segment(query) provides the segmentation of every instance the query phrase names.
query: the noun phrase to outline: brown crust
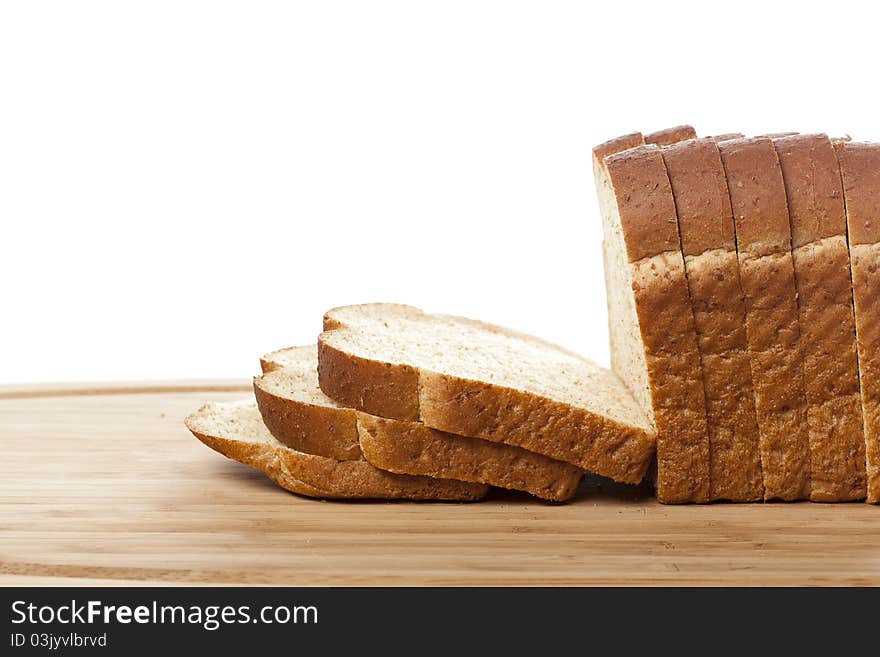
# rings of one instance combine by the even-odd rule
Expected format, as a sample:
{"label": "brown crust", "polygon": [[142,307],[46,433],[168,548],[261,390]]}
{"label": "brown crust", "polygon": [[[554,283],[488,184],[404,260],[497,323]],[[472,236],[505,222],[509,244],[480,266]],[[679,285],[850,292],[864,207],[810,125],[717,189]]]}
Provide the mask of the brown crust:
{"label": "brown crust", "polygon": [[[655,436],[642,428],[620,423],[597,414],[525,392],[486,383],[466,380],[418,370],[411,367],[358,357],[324,344],[328,331],[318,338],[319,378],[321,389],[336,401],[373,415],[387,418],[423,422],[428,426],[449,433],[508,444],[566,462],[625,483],[639,483],[644,476],[654,451]],[[337,330],[350,330],[337,324]],[[510,334],[505,329],[492,328]]]}
{"label": "brown crust", "polygon": [[725,174],[717,145],[712,137],[669,146],[662,150],[676,204],[689,290],[699,345],[707,407],[710,457],[710,500],[759,501],[763,495],[759,442],[745,328],[745,308],[736,253],[732,213]]}
{"label": "brown crust", "polygon": [[338,460],[363,460],[358,437],[356,412],[348,408],[336,408],[311,404],[278,396],[266,389],[264,385],[264,375],[253,379],[255,398],[265,425],[278,441],[298,451]]}
{"label": "brown crust", "polygon": [[[442,479],[454,479],[525,491],[551,501],[563,501],[573,496],[583,471],[578,467],[510,445],[465,437],[430,429],[421,423],[380,418],[348,408],[310,403],[272,392],[271,377],[280,375],[269,373],[254,379],[255,396],[264,422],[276,439],[295,450],[341,460],[366,460],[376,467],[400,474],[424,475]],[[278,360],[273,356],[281,351],[263,357],[264,366],[271,371],[285,368],[284,359]],[[342,328],[342,323],[329,311],[325,319],[325,326]],[[370,428],[370,435],[364,439],[364,427]],[[288,371],[300,369],[288,365]]]}
{"label": "brown crust", "polygon": [[716,142],[726,141],[734,139],[739,139],[745,136],[741,133],[731,132],[733,133],[724,133],[716,135],[709,137]]}
{"label": "brown crust", "polygon": [[807,498],[810,486],[810,464],[796,288],[790,245],[790,233],[785,190],[780,166],[772,141],[766,138],[749,138],[719,143],[728,184],[734,216],[741,281],[746,303],[747,317],[746,325],[760,439],[765,499],[793,500]]}
{"label": "brown crust", "polygon": [[852,143],[836,143],[845,193],[851,264],[851,269],[860,377],[860,390],[863,415],[866,459],[867,502],[880,504],[880,320],[880,206],[880,144]]}
{"label": "brown crust", "polygon": [[330,397],[341,404],[374,415],[406,421],[419,421],[419,381],[418,370],[405,364],[392,364],[360,357],[336,349],[319,338],[318,343],[318,371],[320,388]]}
{"label": "brown crust", "polygon": [[465,482],[389,473],[375,467],[364,461],[341,461],[299,452],[276,444],[244,442],[204,430],[198,424],[198,416],[213,405],[209,405],[201,408],[186,419],[186,425],[198,439],[212,449],[232,459],[263,471],[274,482],[287,490],[304,496],[332,499],[392,499],[472,501],[481,499],[489,491],[487,486]]}
{"label": "brown crust", "polygon": [[859,388],[849,255],[846,239],[846,220],[840,172],[832,144],[826,135],[795,135],[774,140],[784,179],[793,241],[792,255],[798,295],[811,463],[811,500],[827,502],[855,500],[865,498],[865,446]]}
{"label": "brown crust", "polygon": [[593,148],[593,152],[594,162],[600,165],[604,162],[604,159],[610,155],[645,144],[644,138],[640,132],[635,132],[617,137],[602,143]]}
{"label": "brown crust", "polygon": [[626,217],[623,227],[628,259],[633,262],[667,251],[678,251],[680,246],[674,203],[663,160],[657,146],[642,146],[607,156],[604,161],[609,177],[613,181],[621,217]]}
{"label": "brown crust", "polygon": [[792,249],[821,239],[846,234],[846,220],[842,185],[835,152],[828,136],[823,134],[787,136],[772,140],[779,158],[784,180],[790,220]]}
{"label": "brown crust", "polygon": [[843,142],[837,146],[841,159],[846,197],[847,225],[850,244],[872,244],[880,242],[880,163],[878,163],[878,151],[880,145],[874,143],[854,142]]}
{"label": "brown crust", "polygon": [[638,483],[643,479],[654,451],[654,437],[637,428],[625,426],[596,414],[524,392],[492,385],[484,382],[469,381],[423,371],[421,385],[421,414],[426,424],[454,434],[479,437],[490,441],[500,441],[573,464],[624,483]]}
{"label": "brown crust", "polygon": [[610,183],[617,201],[623,233],[632,267],[632,289],[645,353],[657,434],[658,479],[657,494],[661,502],[708,502],[710,492],[709,473],[710,456],[705,394],[694,320],[681,251],[674,198],[660,150],[655,146],[646,146],[607,157],[606,164]]}
{"label": "brown crust", "polygon": [[358,420],[358,429],[362,451],[369,462],[384,470],[404,474],[415,474],[489,484],[503,488],[526,491],[540,498],[552,501],[564,501],[573,498],[582,475],[580,468],[512,446],[474,438],[459,436],[431,429],[419,423],[401,422],[360,413]]}
{"label": "brown crust", "polygon": [[737,251],[759,255],[790,252],[791,238],[785,190],[778,158],[772,142],[769,138],[756,137],[726,141],[719,144],[727,177],[732,206],[734,210]]}
{"label": "brown crust", "polygon": [[730,201],[724,171],[717,144],[710,138],[675,144],[665,147],[662,152],[674,198],[683,256],[698,255],[711,249],[735,250],[735,238]]}
{"label": "brown crust", "polygon": [[660,130],[644,135],[644,140],[646,144],[654,144],[661,147],[688,140],[698,138],[695,129],[689,125],[681,125]]}

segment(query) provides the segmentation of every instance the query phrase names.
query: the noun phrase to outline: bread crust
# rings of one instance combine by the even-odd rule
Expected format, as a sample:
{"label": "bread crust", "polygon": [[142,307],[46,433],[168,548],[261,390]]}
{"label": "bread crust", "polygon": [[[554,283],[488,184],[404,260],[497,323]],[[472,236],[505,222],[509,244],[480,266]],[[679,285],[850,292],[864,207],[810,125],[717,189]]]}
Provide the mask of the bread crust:
{"label": "bread crust", "polygon": [[[318,339],[319,379],[321,389],[330,397],[341,403],[372,415],[393,419],[423,422],[426,426],[453,434],[504,443],[575,465],[625,483],[638,483],[644,477],[654,451],[655,437],[646,427],[628,424],[534,394],[502,386],[416,369],[408,365],[375,360],[348,353],[331,345],[334,333],[356,330],[336,321],[332,330],[324,332]],[[492,327],[507,335],[512,332]]]}
{"label": "bread crust", "polygon": [[[343,460],[366,460],[378,468],[400,474],[423,475],[441,479],[453,479],[524,491],[550,501],[565,501],[574,495],[583,472],[578,467],[510,445],[456,435],[431,429],[421,423],[380,418],[350,408],[309,403],[277,392],[278,388],[266,384],[271,377],[280,375],[285,368],[283,353],[287,349],[264,356],[261,361],[267,372],[254,380],[255,394],[264,423],[277,440],[298,451]],[[342,328],[332,313],[325,325]],[[311,349],[307,347],[292,347],[289,351]],[[327,404],[335,403],[327,397]]]}
{"label": "bread crust", "polygon": [[[419,380],[418,371],[409,365],[379,361],[344,352],[327,343],[319,337],[318,344],[318,367],[319,383],[322,391],[337,402],[370,414],[400,420],[416,422],[420,420],[419,407]],[[345,330],[341,326],[335,330]]]}
{"label": "bread crust", "polygon": [[622,221],[628,261],[635,262],[665,252],[679,252],[680,244],[674,202],[662,158],[656,146],[644,146],[612,154],[605,158],[604,164],[616,195]]}
{"label": "bread crust", "polygon": [[860,380],[860,398],[863,414],[866,462],[866,500],[870,503],[880,503],[880,319],[880,221],[880,145],[854,142],[838,142],[836,148],[840,164],[845,197],[848,234]]}
{"label": "bread crust", "polygon": [[745,307],[736,252],[733,219],[726,179],[718,148],[713,137],[666,146],[662,151],[675,200],[688,285],[700,352],[708,419],[711,500],[752,501],[763,499],[763,486],[758,432],[745,326]]}
{"label": "bread crust", "polygon": [[525,491],[545,500],[561,502],[573,498],[582,475],[582,470],[572,465],[512,446],[479,439],[455,435],[428,428],[424,424],[396,421],[361,413],[358,417],[357,427],[362,451],[368,461],[381,469],[402,474],[417,474],[440,478],[491,484],[503,488]]}
{"label": "bread crust", "polygon": [[660,130],[644,135],[644,142],[647,144],[654,144],[661,147],[688,140],[698,138],[695,129],[689,125],[681,125]]}
{"label": "bread crust", "polygon": [[797,500],[808,498],[810,486],[810,459],[796,289],[786,195],[780,165],[770,138],[750,138],[719,142],[733,212],[741,280],[746,306],[746,327],[760,441],[765,499]]}
{"label": "bread crust", "polygon": [[791,227],[793,263],[798,296],[811,466],[810,500],[824,502],[847,501],[865,498],[865,447],[856,348],[849,252],[846,239],[846,220],[840,172],[832,144],[826,135],[792,135],[773,140],[784,178]]}
{"label": "bread crust", "polygon": [[265,425],[278,441],[298,451],[342,461],[363,460],[358,437],[356,412],[349,408],[314,405],[276,395],[265,388],[263,375],[253,380],[255,398]]}
{"label": "bread crust", "polygon": [[632,289],[646,361],[657,439],[657,494],[660,501],[668,503],[708,502],[710,492],[709,469],[710,459],[705,394],[694,320],[681,251],[675,203],[662,155],[656,146],[646,146],[608,156],[604,164],[617,204],[632,277]]}
{"label": "bread crust", "polygon": [[378,469],[364,461],[342,461],[299,452],[279,444],[247,442],[222,435],[220,431],[208,429],[203,417],[207,413],[220,411],[232,413],[250,413],[260,417],[256,406],[241,406],[208,404],[186,418],[186,425],[198,439],[212,449],[230,458],[260,470],[282,488],[304,496],[331,499],[391,499],[473,501],[481,499],[489,491],[487,486],[472,483],[426,477],[395,474]]}
{"label": "bread crust", "polygon": [[643,135],[639,132],[633,132],[609,140],[600,144],[593,148],[593,153],[594,163],[602,163],[607,156],[646,144]]}

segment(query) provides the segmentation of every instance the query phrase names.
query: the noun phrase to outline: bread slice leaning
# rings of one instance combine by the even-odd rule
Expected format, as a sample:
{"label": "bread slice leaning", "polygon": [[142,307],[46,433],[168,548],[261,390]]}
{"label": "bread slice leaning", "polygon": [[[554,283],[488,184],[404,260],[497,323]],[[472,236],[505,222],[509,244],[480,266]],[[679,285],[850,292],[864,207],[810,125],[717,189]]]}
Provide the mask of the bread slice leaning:
{"label": "bread slice leaning", "polygon": [[363,461],[341,461],[296,451],[281,444],[267,431],[255,403],[248,401],[235,403],[209,403],[185,419],[186,426],[202,442],[212,449],[230,458],[260,470],[281,487],[298,494],[316,498],[357,499],[393,499],[468,501],[480,500],[489,491],[487,486],[465,482],[394,474],[378,469]]}
{"label": "bread slice leaning", "polygon": [[765,499],[799,500],[808,498],[810,489],[810,463],[796,286],[791,251],[791,238],[784,181],[776,152],[771,139],[762,137],[719,142],[733,211],[741,282],[746,304],[746,328],[759,434]]}
{"label": "bread slice leaning", "polygon": [[880,143],[839,142],[835,145],[840,164],[845,197],[857,344],[866,458],[867,502],[880,504]]}
{"label": "bread slice leaning", "polygon": [[657,496],[662,503],[708,502],[710,496],[709,441],[701,362],[679,237],[674,199],[663,159],[657,145],[642,146],[611,154],[607,143],[594,149],[594,170],[603,223],[605,266],[612,367],[649,415],[649,421],[657,432]]}
{"label": "bread slice leaning", "polygon": [[427,427],[421,423],[378,418],[340,405],[325,395],[318,386],[316,346],[284,348],[260,358],[264,374],[254,379],[255,394],[264,422],[274,436],[287,445],[296,449],[335,458],[340,453],[348,458],[363,459],[383,470],[398,473],[468,481],[528,492],[543,499],[563,502],[573,497],[583,472],[575,466],[513,446],[441,432]]}
{"label": "bread slice leaning", "polygon": [[733,218],[723,165],[715,137],[677,143],[662,148],[662,153],[674,196],[688,285],[698,339],[706,397],[710,456],[710,500],[753,501],[763,499],[763,486],[758,431],[745,325],[746,314],[736,249]]}
{"label": "bread slice leaning", "polygon": [[366,304],[333,309],[325,316],[325,329],[318,341],[318,368],[320,388],[337,402],[379,417],[415,422],[453,434],[508,444],[564,461],[623,482],[638,483],[644,476],[654,451],[654,435],[641,409],[614,373],[560,347],[520,333],[465,318],[427,314],[408,306]]}
{"label": "bread slice leaning", "polygon": [[838,162],[830,138],[822,134],[782,136],[773,140],[782,170],[787,198],[792,239],[792,253],[798,299],[810,452],[810,500],[823,502],[849,501],[865,498],[865,446],[856,347],[849,251],[847,244],[844,198]]}

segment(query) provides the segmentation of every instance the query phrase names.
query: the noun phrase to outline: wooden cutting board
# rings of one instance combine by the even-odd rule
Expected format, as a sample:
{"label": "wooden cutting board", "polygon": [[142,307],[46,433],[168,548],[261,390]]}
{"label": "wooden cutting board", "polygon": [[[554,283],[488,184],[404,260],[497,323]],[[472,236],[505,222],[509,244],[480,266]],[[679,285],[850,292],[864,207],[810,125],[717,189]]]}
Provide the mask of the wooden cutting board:
{"label": "wooden cutting board", "polygon": [[84,583],[88,584],[157,583],[334,585],[780,584],[880,584],[880,507],[861,504],[786,504],[661,506],[644,490],[589,481],[573,504],[551,506],[515,493],[497,492],[478,504],[327,502],[298,497],[275,487],[259,473],[226,459],[197,442],[182,425],[184,416],[207,400],[229,400],[250,395],[248,382],[186,382],[167,384],[0,387],[0,584]]}

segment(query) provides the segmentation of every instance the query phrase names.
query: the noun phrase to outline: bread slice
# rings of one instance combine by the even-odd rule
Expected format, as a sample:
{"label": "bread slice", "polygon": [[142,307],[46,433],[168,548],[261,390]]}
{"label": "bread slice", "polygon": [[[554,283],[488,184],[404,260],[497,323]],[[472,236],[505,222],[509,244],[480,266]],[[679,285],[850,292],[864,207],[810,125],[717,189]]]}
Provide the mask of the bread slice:
{"label": "bread slice", "polygon": [[698,340],[706,398],[709,438],[710,500],[753,501],[763,499],[763,486],[758,432],[745,326],[745,304],[740,279],[734,232],[733,217],[724,169],[715,137],[683,142],[664,147],[662,151],[675,202],[686,274]]}
{"label": "bread slice", "polygon": [[298,494],[316,498],[443,500],[470,501],[481,499],[488,492],[488,487],[483,485],[435,478],[394,474],[378,469],[363,461],[342,461],[300,452],[283,445],[273,438],[263,423],[259,411],[252,401],[235,403],[209,403],[186,418],[186,426],[204,444],[229,458],[263,471],[270,479],[283,488]]}
{"label": "bread slice", "polygon": [[799,308],[811,467],[810,500],[824,502],[847,501],[865,498],[865,449],[856,346],[849,253],[846,235],[846,215],[839,167],[831,141],[826,135],[789,135],[774,139],[786,189],[792,240],[792,253]]}
{"label": "bread slice", "polygon": [[322,390],[339,403],[379,417],[424,423],[428,427],[458,435],[500,442],[570,463],[628,484],[642,480],[653,455],[655,438],[643,412],[614,373],[560,347],[514,331],[463,318],[428,314],[407,306],[365,304],[332,309],[325,318],[325,331],[318,339],[319,384]]}
{"label": "bread slice", "polygon": [[573,498],[583,471],[575,466],[513,446],[436,431],[421,423],[378,418],[338,404],[323,393],[318,386],[316,346],[306,347],[291,347],[268,354],[260,360],[265,372],[254,380],[255,396],[266,426],[283,443],[296,449],[335,458],[335,454],[351,455],[347,458],[365,459],[372,465],[391,472],[467,481],[529,492],[543,499],[561,501]]}
{"label": "bread slice", "polygon": [[679,237],[674,199],[659,147],[650,144],[609,155],[607,143],[594,149],[594,171],[603,221],[605,265],[612,367],[649,415],[649,422],[657,431],[657,499],[666,503],[704,502],[709,500],[709,443],[701,364]]}
{"label": "bread slice", "polygon": [[751,138],[719,142],[733,211],[741,282],[746,303],[746,327],[760,441],[765,499],[797,500],[808,498],[810,489],[810,459],[799,327],[797,295],[791,251],[791,238],[784,182],[773,142],[768,138]]}
{"label": "bread slice", "polygon": [[867,502],[880,504],[880,144],[873,143],[841,142],[835,144],[840,164],[845,197],[857,344],[866,458]]}
{"label": "bread slice", "polygon": [[654,144],[661,147],[691,139],[695,139],[697,136],[695,129],[689,125],[682,125],[664,129],[644,135],[644,143],[649,144]]}

